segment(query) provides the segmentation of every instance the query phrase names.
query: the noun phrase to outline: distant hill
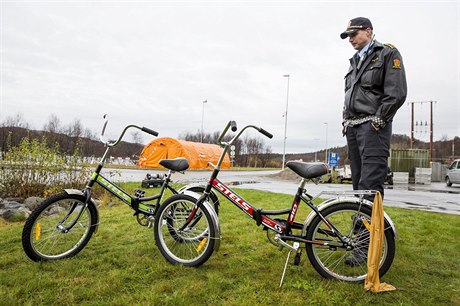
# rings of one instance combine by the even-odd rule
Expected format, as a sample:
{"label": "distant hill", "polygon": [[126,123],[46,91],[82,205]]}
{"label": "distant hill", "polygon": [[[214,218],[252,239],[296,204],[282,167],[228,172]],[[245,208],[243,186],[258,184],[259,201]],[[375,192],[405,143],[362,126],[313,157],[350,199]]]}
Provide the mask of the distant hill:
{"label": "distant hill", "polygon": [[[101,156],[105,150],[103,145],[100,141],[93,138],[83,137],[74,137],[61,133],[56,133],[34,130],[18,127],[0,127],[0,150],[5,151],[7,147],[8,137],[12,146],[18,145],[23,137],[28,137],[31,139],[43,139],[44,136],[49,146],[53,146],[57,143],[63,153],[69,154],[73,154],[79,143],[80,148],[83,156]],[[441,140],[433,143],[433,161],[446,163],[455,158],[460,158],[460,138],[456,137],[452,140]],[[143,149],[143,145],[129,142],[122,142],[111,150],[111,155],[115,157],[129,157],[137,159]],[[315,154],[318,161],[325,161],[325,149],[316,152],[289,154],[286,154],[286,161],[292,160],[315,161]],[[410,149],[410,137],[405,135],[396,134],[392,136],[391,145],[392,149]],[[348,162],[347,146],[329,148],[328,150],[339,154],[340,160],[340,165]],[[282,161],[282,155],[271,153],[266,155],[271,162],[266,164],[280,166]],[[429,150],[429,143],[415,139],[414,144],[414,149],[422,149]]]}
{"label": "distant hill", "polygon": [[[105,149],[103,144],[98,140],[85,137],[73,137],[60,133],[55,133],[33,130],[17,127],[0,127],[0,151],[6,151],[9,142],[11,146],[17,146],[20,142],[22,138],[27,137],[31,139],[37,139],[41,140],[45,138],[48,145],[53,146],[57,143],[62,153],[69,154],[73,154],[76,148],[80,148],[82,156],[102,156]],[[123,141],[111,150],[111,155],[117,157],[129,157],[138,156],[141,152],[143,148],[143,144],[137,144]]]}
{"label": "distant hill", "polygon": [[[460,157],[460,137],[456,137],[452,140],[445,140],[435,141],[433,144],[433,161],[444,163],[448,163],[452,160]],[[286,154],[286,160],[297,160],[301,159],[304,161],[315,161],[315,155],[318,161],[325,161],[325,151],[324,149],[317,152],[292,154]],[[406,135],[394,134],[391,140],[391,149],[410,149],[410,137]],[[340,164],[342,165],[345,157],[345,162],[348,163],[347,159],[348,157],[347,146],[340,147],[334,147],[327,150],[338,153],[341,161]],[[429,142],[425,142],[415,139],[414,142],[413,149],[418,149],[429,150],[430,146]],[[277,158],[283,158],[280,154]]]}

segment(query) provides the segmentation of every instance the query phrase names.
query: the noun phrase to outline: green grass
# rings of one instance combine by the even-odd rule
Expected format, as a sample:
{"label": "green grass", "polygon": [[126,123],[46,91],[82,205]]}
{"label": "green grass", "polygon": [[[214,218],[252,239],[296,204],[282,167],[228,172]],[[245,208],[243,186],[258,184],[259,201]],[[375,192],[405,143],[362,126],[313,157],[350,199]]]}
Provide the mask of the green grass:
{"label": "green grass", "polygon": [[[209,261],[199,268],[187,268],[171,265],[164,260],[154,243],[152,230],[138,225],[129,208],[123,204],[100,208],[100,224],[98,232],[81,253],[70,259],[52,262],[36,263],[29,260],[22,250],[21,237],[23,223],[3,223],[0,227],[0,305],[109,305],[223,305],[396,305],[460,305],[460,216],[393,208],[384,208],[396,223],[401,239],[397,243],[396,257],[392,267],[382,280],[395,286],[397,291],[375,294],[364,291],[362,284],[352,284],[321,278],[311,266],[304,254],[300,266],[288,266],[283,287],[278,288],[287,250],[280,251],[268,242],[264,231],[228,202],[222,201],[220,216],[223,238],[219,252],[213,254]],[[290,204],[291,196],[248,190],[237,190],[245,199],[267,209],[281,208]],[[309,211],[304,208],[303,216]]]}

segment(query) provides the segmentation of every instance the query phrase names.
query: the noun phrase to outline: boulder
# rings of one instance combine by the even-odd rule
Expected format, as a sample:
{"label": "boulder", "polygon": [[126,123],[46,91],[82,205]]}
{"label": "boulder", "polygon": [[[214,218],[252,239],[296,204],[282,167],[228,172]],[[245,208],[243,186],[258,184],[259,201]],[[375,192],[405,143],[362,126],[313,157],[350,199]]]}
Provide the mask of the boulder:
{"label": "boulder", "polygon": [[18,210],[6,209],[2,214],[1,216],[6,220],[12,222],[25,220],[25,213]]}
{"label": "boulder", "polygon": [[30,197],[26,199],[25,198],[23,206],[27,208],[28,210],[33,211],[43,200],[42,198],[38,197]]}

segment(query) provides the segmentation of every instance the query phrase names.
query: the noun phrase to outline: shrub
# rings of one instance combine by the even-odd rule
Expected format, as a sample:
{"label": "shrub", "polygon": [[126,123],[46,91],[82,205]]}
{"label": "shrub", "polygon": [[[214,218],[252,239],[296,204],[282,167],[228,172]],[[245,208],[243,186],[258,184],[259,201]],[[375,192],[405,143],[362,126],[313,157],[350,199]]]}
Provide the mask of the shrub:
{"label": "shrub", "polygon": [[29,137],[24,137],[18,146],[12,147],[9,142],[5,153],[1,162],[2,171],[0,173],[0,196],[18,197],[41,196],[46,196],[63,188],[80,187],[86,181],[90,173],[90,169],[81,163],[80,150],[76,149],[73,155],[70,156],[59,153],[59,145],[56,144],[53,148],[47,146],[45,136],[39,141],[38,139],[30,140]]}

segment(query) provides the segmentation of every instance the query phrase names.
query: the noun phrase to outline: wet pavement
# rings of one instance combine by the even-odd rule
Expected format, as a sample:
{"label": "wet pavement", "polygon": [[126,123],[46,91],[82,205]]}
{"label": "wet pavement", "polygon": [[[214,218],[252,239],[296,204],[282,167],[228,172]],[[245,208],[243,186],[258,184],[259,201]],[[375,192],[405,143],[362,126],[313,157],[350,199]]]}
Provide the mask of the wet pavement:
{"label": "wet pavement", "polygon": [[[448,188],[444,182],[433,182],[427,185],[419,184],[396,184],[392,186],[385,186],[384,205],[460,215],[460,185],[454,185]],[[279,173],[279,170],[259,171],[237,171],[225,170],[220,172],[219,177],[220,181],[231,184],[235,188],[251,189],[267,191],[294,195],[297,189],[299,180],[284,180],[267,176],[269,175]],[[147,173],[154,174],[164,174],[166,171],[154,169],[150,170],[124,169],[111,177],[116,181],[142,181]],[[329,192],[340,192],[353,190],[351,184],[316,184],[309,182],[306,186],[307,191],[310,195],[314,196],[324,191]],[[177,173],[173,174],[172,179],[176,182],[188,183],[195,182],[207,182],[211,174],[211,171],[186,171],[185,174]],[[103,173],[103,175],[110,178],[108,172]],[[105,169],[102,171],[108,171],[112,169]],[[326,194],[323,198],[328,198]]]}

